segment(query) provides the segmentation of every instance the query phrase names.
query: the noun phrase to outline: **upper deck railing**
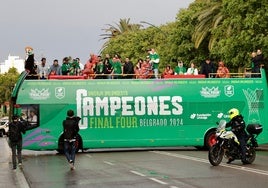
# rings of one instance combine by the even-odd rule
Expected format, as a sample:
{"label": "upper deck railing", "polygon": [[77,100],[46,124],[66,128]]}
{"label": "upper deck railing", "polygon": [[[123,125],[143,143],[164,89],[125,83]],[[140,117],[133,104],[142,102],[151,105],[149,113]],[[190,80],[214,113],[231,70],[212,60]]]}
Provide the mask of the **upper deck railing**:
{"label": "upper deck railing", "polygon": [[[143,75],[131,74],[88,74],[86,75],[50,75],[49,74],[47,78],[40,78],[39,75],[27,75],[26,79],[33,79],[31,80],[38,79],[59,80],[85,79],[149,79],[153,78],[154,80],[154,74],[148,74],[145,76]],[[251,73],[250,69],[244,69],[246,70],[242,73],[229,73],[229,77],[232,78],[257,78],[262,76],[262,73]],[[163,75],[158,78],[159,79],[173,79],[192,78],[205,78],[205,75],[201,74],[197,74],[199,75]],[[216,73],[210,73],[208,78],[216,78]]]}

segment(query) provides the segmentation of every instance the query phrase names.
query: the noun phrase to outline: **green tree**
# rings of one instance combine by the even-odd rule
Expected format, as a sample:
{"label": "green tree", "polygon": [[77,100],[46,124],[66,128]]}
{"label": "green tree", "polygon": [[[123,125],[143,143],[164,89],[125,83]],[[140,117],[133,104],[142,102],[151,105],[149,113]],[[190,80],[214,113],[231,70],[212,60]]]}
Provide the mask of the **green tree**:
{"label": "green tree", "polygon": [[[210,57],[216,61],[223,60],[228,67],[234,72],[239,68],[250,66],[250,53],[258,49],[262,49],[264,55],[268,55],[268,3],[263,0],[252,0],[248,1],[240,0],[197,0],[186,9],[181,9],[178,13],[175,21],[158,27],[153,25],[147,28],[140,29],[130,32],[119,32],[121,35],[111,35],[104,47],[108,47],[103,52],[111,54],[119,53],[123,57],[131,57],[136,60],[141,57],[145,57],[148,48],[155,48],[160,56],[160,69],[174,60],[183,60],[187,66],[190,61],[195,61],[198,67],[205,58]],[[110,27],[109,31],[113,31],[114,27]]]}
{"label": "green tree", "polygon": [[[268,5],[266,1],[253,0],[249,1],[237,0],[223,0],[222,8],[221,12],[223,12],[225,18],[222,23],[216,28],[212,31],[214,35],[218,38],[217,44],[211,49],[211,53],[218,57],[220,57],[226,61],[228,66],[232,67],[236,69],[250,66],[250,55],[252,51],[256,51],[258,49],[263,49],[264,54],[268,54],[268,15],[267,8],[268,10]],[[228,32],[224,32],[227,28]],[[223,33],[228,33],[224,35]]]}
{"label": "green tree", "polygon": [[0,103],[3,104],[5,102],[10,101],[11,95],[12,90],[16,83],[19,76],[19,74],[16,68],[10,68],[8,72],[4,74],[0,74]]}
{"label": "green tree", "polygon": [[196,2],[191,4],[187,9],[183,9],[178,12],[175,23],[174,22],[174,27],[170,27],[171,31],[171,33],[169,37],[168,36],[169,43],[169,47],[174,60],[181,60],[184,62],[185,66],[189,65],[191,61],[195,62],[196,66],[198,67],[203,60],[207,57],[209,53],[206,42],[201,43],[200,47],[196,49],[193,41],[192,38],[196,26],[199,22],[196,13],[201,11],[206,5],[206,2],[202,1],[198,1]]}
{"label": "green tree", "polygon": [[158,51],[160,51],[160,45],[164,45],[163,40],[165,40],[165,36],[161,31],[164,29],[160,27],[160,28],[149,26],[151,27],[134,32],[128,32],[122,33],[122,34],[112,38],[107,41],[107,46],[104,50],[103,48],[102,54],[109,54],[111,55],[118,54],[123,57],[128,57],[132,59],[132,61],[136,62],[139,58],[145,59],[148,54],[147,55],[147,50],[150,48],[154,48]]}

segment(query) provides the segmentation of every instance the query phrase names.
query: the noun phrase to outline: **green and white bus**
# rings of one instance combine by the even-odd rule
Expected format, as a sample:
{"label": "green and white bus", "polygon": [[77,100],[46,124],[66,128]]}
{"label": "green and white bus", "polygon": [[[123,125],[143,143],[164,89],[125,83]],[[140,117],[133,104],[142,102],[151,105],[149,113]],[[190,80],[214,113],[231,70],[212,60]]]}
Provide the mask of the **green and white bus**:
{"label": "green and white bus", "polygon": [[[268,105],[266,74],[262,68],[260,78],[239,77],[235,78],[184,78],[162,79],[84,79],[80,77],[76,79],[64,79],[59,75],[58,79],[38,80],[26,80],[27,72],[22,73],[12,93],[13,113],[21,116],[28,122],[29,129],[23,138],[23,148],[33,150],[55,150],[62,151],[63,146],[62,129],[62,122],[66,117],[66,113],[69,109],[73,109],[77,116],[81,117],[78,139],[78,149],[115,148],[141,148],[186,146],[203,147],[209,147],[215,138],[215,131],[216,123],[221,119],[230,119],[227,113],[230,108],[238,108],[247,123],[260,123],[263,127],[263,131],[258,138],[259,144],[268,143],[268,127],[267,123]],[[37,116],[37,121],[31,123],[30,116],[32,110]]]}

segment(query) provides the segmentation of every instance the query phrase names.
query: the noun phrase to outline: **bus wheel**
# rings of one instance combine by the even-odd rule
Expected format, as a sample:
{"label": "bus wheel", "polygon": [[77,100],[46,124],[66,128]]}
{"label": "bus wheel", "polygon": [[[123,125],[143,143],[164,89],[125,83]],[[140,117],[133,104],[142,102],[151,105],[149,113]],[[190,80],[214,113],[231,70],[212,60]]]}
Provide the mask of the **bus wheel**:
{"label": "bus wheel", "polygon": [[207,149],[211,148],[216,142],[216,135],[215,131],[211,131],[207,133],[205,137],[205,143],[204,144],[206,148]]}
{"label": "bus wheel", "polygon": [[57,152],[60,154],[64,154],[64,141],[63,136],[61,136],[58,141],[58,147]]}
{"label": "bus wheel", "polygon": [[81,148],[83,152],[83,148],[82,139],[80,135],[78,135],[76,141],[76,153],[78,153]]}
{"label": "bus wheel", "polygon": [[76,139],[75,143],[76,149],[76,153],[78,153],[80,148],[80,143],[79,139]]}

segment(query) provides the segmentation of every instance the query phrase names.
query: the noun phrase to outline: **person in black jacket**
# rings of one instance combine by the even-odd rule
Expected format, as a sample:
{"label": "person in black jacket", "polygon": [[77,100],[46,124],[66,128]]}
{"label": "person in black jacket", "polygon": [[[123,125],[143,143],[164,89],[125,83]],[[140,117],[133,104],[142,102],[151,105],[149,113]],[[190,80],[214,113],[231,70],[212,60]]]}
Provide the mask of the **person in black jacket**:
{"label": "person in black jacket", "polygon": [[75,154],[76,151],[77,135],[79,131],[79,127],[78,124],[81,118],[76,116],[74,116],[74,111],[72,110],[68,110],[67,112],[67,116],[66,120],[63,121],[63,128],[64,146],[64,153],[69,163],[71,170],[74,170]]}
{"label": "person in black jacket", "polygon": [[111,74],[113,70],[112,63],[111,65],[112,61],[110,58],[108,54],[106,54],[106,59],[105,57],[103,64],[104,62],[104,71],[103,71],[106,76],[106,77],[103,78],[111,79],[112,78]]}
{"label": "person in black jacket", "polygon": [[129,58],[125,58],[125,62],[123,66],[123,74],[124,74],[123,78],[128,79],[130,79],[134,77],[134,67],[132,61],[129,60]]}
{"label": "person in black jacket", "polygon": [[252,77],[258,78],[256,77],[261,77],[260,70],[260,68],[263,63],[264,57],[261,50],[259,49],[258,48],[256,55],[253,55],[252,60],[253,65],[252,72],[252,74],[253,72]]}
{"label": "person in black jacket", "polygon": [[12,162],[14,171],[17,167],[17,163],[16,154],[17,151],[18,162],[18,165],[21,166],[22,164],[22,153],[21,155],[22,149],[22,137],[21,133],[25,134],[25,129],[22,122],[20,121],[18,116],[14,115],[12,118],[12,122],[10,123],[9,124],[9,130],[8,134],[10,143],[10,145],[12,152]]}
{"label": "person in black jacket", "polygon": [[[239,110],[235,108],[233,108],[228,111],[231,121],[226,124],[226,128],[231,127],[232,132],[235,134],[240,144],[241,151],[242,155],[241,162],[242,160],[243,164],[247,164],[246,159],[246,142],[247,134],[245,130],[245,128],[246,126],[242,115],[239,114]],[[233,158],[229,158],[228,163],[227,161],[228,165],[230,163],[234,160]]]}
{"label": "person in black jacket", "polygon": [[25,65],[24,67],[26,72],[27,70],[28,74],[27,79],[36,79],[38,78],[36,70],[37,68],[37,66],[36,66],[34,57],[33,48],[29,46],[27,46],[26,48],[25,46],[26,57],[25,61]]}
{"label": "person in black jacket", "polygon": [[210,73],[215,73],[216,71],[216,69],[214,63],[208,58],[207,57],[206,61],[201,64],[201,67],[200,74],[204,74],[206,78],[212,77],[216,77],[214,76],[210,76]]}

